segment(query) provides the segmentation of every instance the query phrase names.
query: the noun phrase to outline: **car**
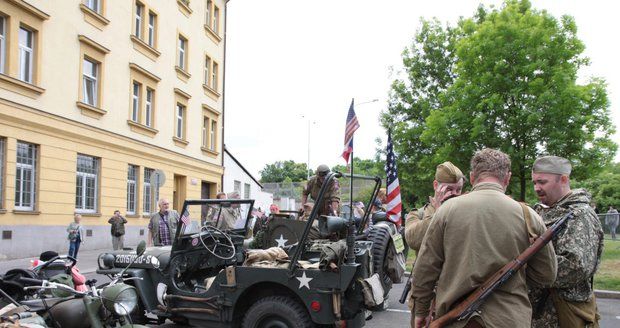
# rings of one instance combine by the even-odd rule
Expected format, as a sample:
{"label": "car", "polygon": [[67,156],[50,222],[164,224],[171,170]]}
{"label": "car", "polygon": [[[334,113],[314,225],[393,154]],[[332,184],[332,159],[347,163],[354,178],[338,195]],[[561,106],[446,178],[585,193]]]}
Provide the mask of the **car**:
{"label": "car", "polygon": [[[140,297],[139,308],[132,316],[135,323],[147,322],[145,314],[156,315],[160,320],[169,319],[176,323],[205,327],[313,327],[318,325],[364,327],[370,308],[382,299],[383,291],[377,274],[373,273],[372,256],[372,241],[355,240],[356,229],[353,221],[338,217],[318,216],[317,210],[322,202],[325,187],[320,190],[318,205],[312,212],[298,241],[290,246],[269,248],[282,256],[274,261],[248,263],[253,255],[268,251],[245,249],[244,244],[250,223],[253,200],[186,200],[183,205],[181,219],[171,246],[149,247],[142,256],[120,251],[99,254],[97,273],[113,275],[134,261],[126,271],[127,276],[137,278],[125,281],[134,285]],[[216,228],[223,211],[235,214],[241,222],[236,229],[223,230]],[[308,235],[314,220],[318,220],[322,236],[345,232],[340,240],[309,240]],[[200,222],[205,212],[213,213],[216,221],[198,228],[196,222]],[[346,245],[345,255],[335,258],[326,257],[330,250],[338,248],[342,253],[342,245]],[[341,177],[340,173],[330,173],[325,181]],[[327,258],[329,266],[322,263]]]}

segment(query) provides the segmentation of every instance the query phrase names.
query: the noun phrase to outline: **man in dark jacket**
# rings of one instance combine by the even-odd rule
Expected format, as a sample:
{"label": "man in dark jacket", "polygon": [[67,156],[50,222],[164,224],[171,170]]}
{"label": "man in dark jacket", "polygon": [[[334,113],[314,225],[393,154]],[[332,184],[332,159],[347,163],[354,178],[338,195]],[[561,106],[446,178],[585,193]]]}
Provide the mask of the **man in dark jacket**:
{"label": "man in dark jacket", "polygon": [[125,227],[124,225],[128,222],[125,218],[121,216],[119,210],[114,210],[114,216],[109,219],[108,223],[112,224],[111,225],[111,230],[113,249],[116,250],[122,250],[124,246],[124,241]]}

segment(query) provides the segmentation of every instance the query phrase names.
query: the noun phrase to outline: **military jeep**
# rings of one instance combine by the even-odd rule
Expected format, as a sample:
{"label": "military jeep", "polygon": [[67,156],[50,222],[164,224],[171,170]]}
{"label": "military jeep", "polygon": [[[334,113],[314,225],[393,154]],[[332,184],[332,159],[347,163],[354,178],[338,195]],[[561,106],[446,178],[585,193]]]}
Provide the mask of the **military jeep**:
{"label": "military jeep", "polygon": [[[365,206],[367,210],[361,219],[356,230],[356,241],[364,240],[372,242],[371,251],[373,272],[378,274],[384,293],[384,301],[372,308],[376,311],[385,310],[388,306],[389,291],[394,283],[400,283],[404,274],[407,250],[403,235],[397,225],[390,221],[383,210],[371,214],[370,207],[374,204],[381,186],[381,179],[377,177],[371,177],[359,175],[353,175],[353,179],[357,182],[361,180],[372,181],[374,185]],[[282,247],[296,243],[300,239],[306,228],[306,222],[298,220],[295,212],[288,211],[285,213],[281,213],[270,217],[266,224],[262,225],[259,233],[259,247],[264,248],[275,246]],[[348,204],[342,204],[340,214],[341,218],[349,218],[352,207]],[[352,175],[342,174],[343,177],[349,179]]]}
{"label": "military jeep", "polygon": [[[161,321],[168,319],[180,324],[205,327],[301,327],[334,326],[363,327],[368,313],[367,308],[373,306],[383,292],[376,276],[372,276],[372,242],[355,240],[355,227],[353,223],[338,217],[318,217],[317,207],[313,210],[297,243],[284,248],[287,258],[248,264],[249,260],[254,251],[243,248],[254,200],[185,200],[181,217],[172,246],[162,247],[150,247],[125,273],[136,278],[127,281],[135,286],[140,296],[139,310],[133,313],[134,323],[147,322],[146,314],[156,315]],[[337,243],[346,245],[345,257],[337,258],[328,265],[322,265],[326,251],[333,243],[326,241],[308,241],[308,234],[314,220],[320,220],[321,231],[327,235],[337,231],[346,231],[346,238]],[[137,255],[117,251],[100,254],[98,274],[115,275]],[[234,213],[248,213],[234,226],[239,228],[224,231],[214,228],[223,211]],[[198,228],[196,222],[201,222],[200,214],[211,211],[216,221]],[[336,178],[340,174],[330,173],[325,181]],[[323,187],[319,194],[319,206],[325,191]],[[282,254],[280,248],[273,248]]]}

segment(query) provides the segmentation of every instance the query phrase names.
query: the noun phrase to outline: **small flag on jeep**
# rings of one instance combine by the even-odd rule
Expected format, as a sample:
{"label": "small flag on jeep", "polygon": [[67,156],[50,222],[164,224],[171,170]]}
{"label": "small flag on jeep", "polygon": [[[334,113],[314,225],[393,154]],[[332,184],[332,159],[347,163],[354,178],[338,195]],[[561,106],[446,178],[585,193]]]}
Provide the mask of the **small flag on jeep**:
{"label": "small flag on jeep", "polygon": [[189,213],[186,209],[185,211],[181,217],[180,219],[185,225],[189,225],[190,222]]}
{"label": "small flag on jeep", "polygon": [[353,98],[348,112],[346,122],[344,144],[344,148],[342,156],[348,164],[350,155],[353,151],[353,134],[360,126],[354,110],[354,101]]}

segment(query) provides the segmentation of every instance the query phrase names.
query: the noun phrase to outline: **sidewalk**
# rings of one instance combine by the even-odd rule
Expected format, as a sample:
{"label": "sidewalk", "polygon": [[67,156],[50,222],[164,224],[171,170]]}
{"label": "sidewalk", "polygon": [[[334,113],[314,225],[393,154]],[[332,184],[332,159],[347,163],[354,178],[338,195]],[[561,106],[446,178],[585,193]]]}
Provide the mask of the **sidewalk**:
{"label": "sidewalk", "polygon": [[[97,261],[99,254],[112,251],[109,247],[108,249],[88,250],[80,250],[78,254],[78,260],[77,265],[80,270],[80,272],[86,274],[95,272],[98,267]],[[39,257],[28,257],[30,258],[15,259],[0,261],[0,274],[3,274],[7,271],[14,268],[30,268],[31,264],[31,260],[37,259]],[[127,246],[135,249],[135,245],[131,246]]]}

